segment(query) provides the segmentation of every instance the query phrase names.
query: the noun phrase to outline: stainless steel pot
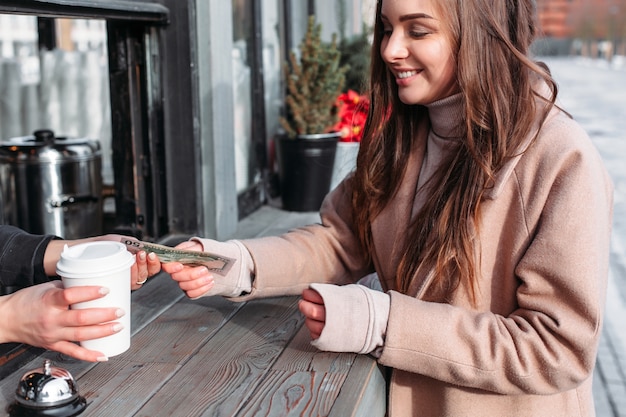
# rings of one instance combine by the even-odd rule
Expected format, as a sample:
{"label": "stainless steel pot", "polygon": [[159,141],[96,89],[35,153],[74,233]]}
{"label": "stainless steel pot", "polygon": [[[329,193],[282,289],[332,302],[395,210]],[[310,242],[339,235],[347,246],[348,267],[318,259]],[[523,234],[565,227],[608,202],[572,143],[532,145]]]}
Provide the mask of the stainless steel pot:
{"label": "stainless steel pot", "polygon": [[56,137],[51,130],[38,130],[32,136],[16,137],[0,143],[0,223],[14,225],[34,234],[53,234],[68,239],[72,239],[102,234],[102,196],[101,149],[98,140],[76,138]]}

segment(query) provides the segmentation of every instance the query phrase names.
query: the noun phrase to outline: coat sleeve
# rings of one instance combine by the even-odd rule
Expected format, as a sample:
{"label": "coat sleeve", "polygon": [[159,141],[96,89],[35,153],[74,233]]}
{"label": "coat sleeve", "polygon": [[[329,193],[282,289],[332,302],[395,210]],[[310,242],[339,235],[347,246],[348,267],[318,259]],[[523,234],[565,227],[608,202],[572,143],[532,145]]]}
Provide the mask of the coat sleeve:
{"label": "coat sleeve", "polygon": [[0,290],[3,294],[7,294],[23,288],[51,280],[46,275],[44,269],[43,262],[45,251],[49,242],[56,237],[52,236],[43,236],[30,234],[18,228],[7,225],[0,225]]}
{"label": "coat sleeve", "polygon": [[[527,248],[515,264],[512,288],[514,306],[508,314],[497,314],[491,311],[475,311],[465,306],[423,301],[392,291],[386,339],[380,361],[384,365],[427,376],[457,386],[503,394],[551,394],[576,387],[591,376],[600,338],[608,272],[613,190],[611,182],[595,149],[590,142],[578,141],[573,147],[566,133],[550,137],[548,150],[534,151],[536,159],[517,168],[510,180],[516,184],[526,223],[521,234],[528,240]],[[568,126],[560,126],[562,131],[581,137],[587,136]],[[488,281],[495,282],[507,277],[491,276]]]}
{"label": "coat sleeve", "polygon": [[351,226],[351,215],[350,194],[348,182],[344,181],[325,198],[320,211],[321,223],[296,229],[280,236],[245,240],[242,241],[252,256],[255,266],[255,274],[252,291],[250,295],[239,298],[243,299],[287,295],[298,295],[311,283],[350,284],[372,271],[372,267],[363,255],[360,246]]}

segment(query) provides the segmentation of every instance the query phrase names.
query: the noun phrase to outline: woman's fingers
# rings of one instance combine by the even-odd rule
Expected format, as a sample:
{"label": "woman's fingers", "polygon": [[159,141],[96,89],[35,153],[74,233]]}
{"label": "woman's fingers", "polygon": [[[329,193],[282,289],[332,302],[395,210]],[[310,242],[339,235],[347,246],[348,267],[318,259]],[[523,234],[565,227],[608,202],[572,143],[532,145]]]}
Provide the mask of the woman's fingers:
{"label": "woman's fingers", "polygon": [[[76,309],[63,311],[61,316],[59,318],[59,325],[64,327],[75,328],[100,325],[115,321],[124,316],[127,312],[119,308],[89,308],[87,309]],[[88,340],[86,339],[70,339],[73,340]]]}
{"label": "woman's fingers", "polygon": [[131,290],[138,290],[148,279],[150,277],[160,272],[161,268],[161,264],[156,254],[152,253],[147,254],[145,251],[139,251],[136,255],[136,261],[131,267]]}
{"label": "woman's fingers", "polygon": [[174,247],[177,249],[187,250],[198,251],[203,251],[203,247],[202,244],[196,241],[186,241],[182,242]]}
{"label": "woman's fingers", "polygon": [[214,287],[214,277],[206,267],[202,266],[195,267],[185,266],[176,262],[162,264],[163,270],[171,275],[172,279],[178,282],[179,287],[184,291],[189,298],[197,298],[209,292]]}
{"label": "woman's fingers", "polygon": [[96,286],[85,286],[63,289],[61,281],[54,281],[25,288],[5,297],[4,304],[9,310],[5,317],[10,324],[6,329],[3,340],[24,343],[61,352],[77,358],[91,361],[102,360],[102,354],[77,347],[74,342],[95,339],[115,334],[124,328],[117,320],[127,312],[114,308],[69,309],[71,305],[100,298],[108,293],[107,288]]}
{"label": "woman's fingers", "polygon": [[323,330],[325,323],[309,319],[305,319],[305,325],[309,331],[312,339],[314,340],[319,338]]}
{"label": "woman's fingers", "polygon": [[310,302],[303,299],[299,303],[299,308],[302,314],[308,319],[317,321],[321,322],[325,322],[325,307],[322,305]]}
{"label": "woman's fingers", "polygon": [[55,291],[49,294],[54,300],[55,304],[63,308],[67,308],[70,305],[82,302],[94,300],[104,297],[109,293],[109,288],[98,286],[80,286],[67,288],[63,289],[61,281],[55,281],[55,286],[61,290]]}
{"label": "woman's fingers", "polygon": [[59,341],[44,347],[47,349],[59,352],[61,353],[75,358],[81,360],[93,362],[102,361],[107,361],[108,359],[102,352],[94,351],[86,349],[74,343],[66,341]]}
{"label": "woman's fingers", "polygon": [[103,308],[69,309],[71,305],[104,297],[109,291],[106,287],[90,286],[79,286],[55,291],[49,295],[53,298],[53,305],[57,308],[56,313],[48,315],[47,319],[51,321],[47,326],[51,328],[57,327],[61,333],[56,336],[57,339],[73,341],[91,340],[117,333],[124,327],[115,321],[127,313],[123,309],[102,307]]}
{"label": "woman's fingers", "polygon": [[303,290],[302,295],[303,300],[322,305],[324,304],[323,299],[320,294],[316,291],[312,289],[308,288],[307,288]]}
{"label": "woman's fingers", "polygon": [[299,309],[305,317],[305,324],[311,335],[312,339],[316,339],[319,338],[325,325],[325,309],[322,297],[315,290],[309,289],[305,289],[302,294],[302,298],[299,302]]}
{"label": "woman's fingers", "polygon": [[149,253],[147,256],[147,266],[148,276],[152,276],[160,272],[161,270],[161,263],[155,253]]}
{"label": "woman's fingers", "polygon": [[185,268],[184,265],[178,262],[170,262],[168,263],[163,263],[162,265],[162,269],[173,277],[175,273],[176,274],[180,272],[183,272]]}

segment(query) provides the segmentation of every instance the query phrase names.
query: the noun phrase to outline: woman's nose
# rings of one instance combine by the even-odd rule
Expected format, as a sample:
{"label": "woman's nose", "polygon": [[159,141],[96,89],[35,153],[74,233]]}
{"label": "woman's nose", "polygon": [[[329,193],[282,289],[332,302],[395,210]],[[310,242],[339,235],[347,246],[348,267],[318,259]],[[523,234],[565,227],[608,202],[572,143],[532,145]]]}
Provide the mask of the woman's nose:
{"label": "woman's nose", "polygon": [[385,61],[390,63],[400,59],[406,58],[408,54],[408,50],[400,33],[392,33],[388,35],[387,39],[381,43],[381,55]]}

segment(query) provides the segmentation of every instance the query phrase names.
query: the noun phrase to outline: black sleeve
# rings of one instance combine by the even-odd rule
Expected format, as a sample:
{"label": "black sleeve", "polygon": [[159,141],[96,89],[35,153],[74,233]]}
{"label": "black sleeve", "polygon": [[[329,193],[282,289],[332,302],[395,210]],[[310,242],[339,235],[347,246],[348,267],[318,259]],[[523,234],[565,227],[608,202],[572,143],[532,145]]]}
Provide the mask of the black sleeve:
{"label": "black sleeve", "polygon": [[44,256],[48,243],[56,236],[46,235],[46,236],[30,234],[16,227],[7,225],[0,225],[0,290],[2,294],[7,294],[23,288],[51,280],[46,276],[43,263]]}

